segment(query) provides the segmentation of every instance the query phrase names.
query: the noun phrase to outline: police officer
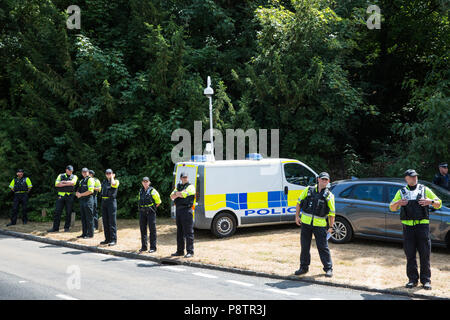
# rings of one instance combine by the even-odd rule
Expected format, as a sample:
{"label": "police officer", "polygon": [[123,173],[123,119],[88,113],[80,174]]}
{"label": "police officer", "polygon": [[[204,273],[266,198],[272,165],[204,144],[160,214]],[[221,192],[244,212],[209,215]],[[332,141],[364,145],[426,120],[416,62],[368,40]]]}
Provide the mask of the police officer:
{"label": "police officer", "polygon": [[448,164],[446,163],[441,163],[439,166],[439,173],[435,175],[432,182],[437,185],[445,189],[450,191],[450,179],[448,173]]}
{"label": "police officer", "polygon": [[53,228],[46,231],[49,232],[59,232],[60,220],[63,209],[65,206],[66,214],[64,228],[65,233],[69,231],[71,222],[71,215],[74,197],[73,193],[74,193],[78,178],[77,176],[73,174],[73,166],[68,165],[65,170],[66,172],[59,175],[58,176],[55,182],[55,186],[58,192],[58,197],[56,201],[56,206],[54,216]]}
{"label": "police officer", "polygon": [[101,190],[101,183],[99,179],[95,177],[95,173],[94,170],[89,170],[89,176],[94,179],[95,182],[94,187],[93,201],[94,201],[93,213],[94,225],[95,230],[98,230],[98,195]]}
{"label": "police officer", "polygon": [[177,240],[177,251],[171,255],[174,256],[184,256],[185,240],[186,237],[186,248],[187,254],[183,257],[188,258],[194,256],[194,247],[193,212],[192,206],[193,206],[195,195],[195,187],[189,183],[188,177],[186,173],[182,172],[180,175],[181,183],[178,183],[176,187],[171,194],[170,197],[175,202],[176,210]]}
{"label": "police officer", "polygon": [[119,185],[119,180],[115,179],[115,175],[112,169],[107,169],[105,173],[106,179],[102,182],[101,186],[102,208],[102,217],[104,229],[105,240],[99,243],[102,244],[107,244],[110,246],[116,245],[117,241],[117,229],[116,225],[117,207],[117,203],[116,199]]}
{"label": "police officer", "polygon": [[[312,235],[314,235],[318,251],[327,277],[333,277],[331,256],[328,246],[327,233],[332,234],[335,216],[335,203],[334,196],[327,187],[330,180],[329,173],[323,172],[318,175],[318,183],[313,187],[309,186],[301,193],[297,203],[295,220],[297,225],[301,227],[301,242],[300,269],[295,271],[295,275],[301,275],[309,272],[310,256],[310,250]],[[329,229],[327,226],[327,216],[329,220]]]}
{"label": "police officer", "polygon": [[149,253],[152,253],[156,251],[156,240],[157,236],[156,231],[156,218],[157,208],[161,203],[160,194],[149,184],[151,184],[150,180],[147,176],[142,179],[142,187],[139,193],[139,205],[140,221],[141,243],[142,245],[139,251],[142,252],[147,250],[147,225],[148,225],[150,237],[150,248]]}
{"label": "police officer", "polygon": [[397,211],[400,207],[400,219],[403,225],[403,241],[404,249],[407,260],[407,265],[406,265],[408,281],[405,288],[412,288],[418,285],[419,275],[417,270],[416,251],[419,251],[420,263],[420,280],[424,289],[431,290],[431,277],[430,262],[431,246],[429,222],[429,205],[433,206],[436,210],[442,206],[442,201],[434,194],[432,190],[418,183],[418,174],[414,169],[409,169],[404,172],[405,180],[408,185],[399,190],[394,197],[390,204],[390,211]]}
{"label": "police officer", "polygon": [[95,183],[94,179],[89,176],[89,170],[86,168],[82,168],[82,175],[83,177],[80,181],[78,189],[75,195],[80,201],[80,211],[82,226],[82,234],[77,238],[92,238],[94,231],[94,222],[93,217],[94,201],[93,196]]}
{"label": "police officer", "polygon": [[12,211],[11,222],[6,225],[7,226],[15,225],[16,223],[20,204],[22,207],[22,218],[23,224],[27,224],[28,219],[27,216],[27,205],[29,193],[32,187],[31,182],[29,178],[24,176],[24,169],[18,169],[16,173],[17,177],[12,180],[9,187],[14,194],[13,206]]}

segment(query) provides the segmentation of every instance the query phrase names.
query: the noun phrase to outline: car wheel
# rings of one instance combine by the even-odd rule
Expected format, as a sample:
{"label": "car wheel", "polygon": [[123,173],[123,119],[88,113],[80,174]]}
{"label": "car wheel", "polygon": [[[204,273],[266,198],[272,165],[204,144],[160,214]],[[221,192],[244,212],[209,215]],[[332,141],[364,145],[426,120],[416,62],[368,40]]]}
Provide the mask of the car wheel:
{"label": "car wheel", "polygon": [[338,243],[339,244],[348,242],[352,239],[353,233],[353,232],[352,228],[348,222],[348,221],[343,218],[339,217],[336,217],[333,227],[333,231],[330,238],[330,241],[334,243]]}
{"label": "car wheel", "polygon": [[233,215],[229,213],[225,212],[217,214],[213,221],[212,226],[212,231],[215,236],[219,238],[223,238],[232,236],[235,233],[237,225],[236,221]]}

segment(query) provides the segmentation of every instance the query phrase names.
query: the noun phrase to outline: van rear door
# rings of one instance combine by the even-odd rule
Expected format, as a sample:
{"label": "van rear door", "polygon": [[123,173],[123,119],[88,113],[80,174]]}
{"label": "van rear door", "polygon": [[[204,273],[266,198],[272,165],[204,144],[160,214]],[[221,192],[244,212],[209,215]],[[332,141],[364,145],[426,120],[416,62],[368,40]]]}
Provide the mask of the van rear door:
{"label": "van rear door", "polygon": [[[188,178],[190,184],[194,185],[194,186],[197,191],[197,182],[198,166],[193,164],[179,163],[176,166],[175,172],[174,183],[174,188],[181,182],[180,175],[183,172],[187,174]],[[175,217],[175,207],[176,206],[172,205],[172,217]],[[194,199],[194,220],[195,218],[195,207],[196,199]]]}

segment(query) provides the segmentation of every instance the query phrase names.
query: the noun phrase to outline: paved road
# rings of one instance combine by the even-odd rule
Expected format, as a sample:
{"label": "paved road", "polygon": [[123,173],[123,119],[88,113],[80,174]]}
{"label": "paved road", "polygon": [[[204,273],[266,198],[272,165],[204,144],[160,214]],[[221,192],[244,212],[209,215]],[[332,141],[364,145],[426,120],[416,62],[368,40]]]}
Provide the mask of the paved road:
{"label": "paved road", "polygon": [[0,300],[13,299],[39,299],[43,300],[74,299],[111,299],[208,300],[281,300],[288,299],[315,300],[319,299],[348,300],[375,299],[408,299],[408,297],[388,295],[313,284],[299,281],[282,280],[243,275],[220,271],[178,265],[174,266],[162,265],[147,261],[122,258],[36,242],[4,235],[0,235]]}

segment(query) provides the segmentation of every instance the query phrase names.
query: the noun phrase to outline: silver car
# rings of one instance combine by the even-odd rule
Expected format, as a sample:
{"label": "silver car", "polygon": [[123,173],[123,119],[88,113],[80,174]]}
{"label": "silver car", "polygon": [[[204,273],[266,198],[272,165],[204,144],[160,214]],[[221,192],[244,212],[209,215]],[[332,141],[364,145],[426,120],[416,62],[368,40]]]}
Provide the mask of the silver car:
{"label": "silver car", "polygon": [[[335,196],[336,206],[336,219],[333,232],[330,240],[335,243],[343,243],[351,241],[353,237],[358,237],[392,241],[402,241],[402,224],[399,217],[400,211],[390,212],[389,205],[397,191],[407,184],[403,179],[387,178],[370,178],[364,179],[341,180],[333,182],[330,187]],[[430,209],[430,232],[433,245],[450,248],[450,192],[427,181],[418,180],[419,182],[429,188],[442,200],[443,204],[440,209]]]}

